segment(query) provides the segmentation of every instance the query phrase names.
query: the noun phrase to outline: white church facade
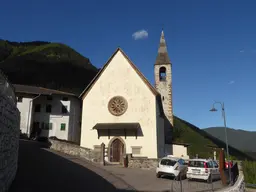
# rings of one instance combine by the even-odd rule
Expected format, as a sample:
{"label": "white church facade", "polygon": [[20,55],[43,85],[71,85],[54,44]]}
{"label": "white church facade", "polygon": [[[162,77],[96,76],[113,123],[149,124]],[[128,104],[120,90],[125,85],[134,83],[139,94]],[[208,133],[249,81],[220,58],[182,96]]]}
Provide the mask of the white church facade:
{"label": "white church facade", "polygon": [[81,134],[80,145],[87,148],[94,149],[98,148],[103,142],[108,150],[106,160],[110,162],[120,162],[123,155],[128,154],[137,157],[160,158],[167,154],[172,154],[175,149],[171,147],[171,134],[173,126],[172,88],[172,65],[169,58],[163,32],[162,32],[156,61],[154,66],[155,82],[155,86],[152,86],[135,65],[127,56],[122,49],[118,48],[92,81],[80,95],[83,103],[82,112]]}

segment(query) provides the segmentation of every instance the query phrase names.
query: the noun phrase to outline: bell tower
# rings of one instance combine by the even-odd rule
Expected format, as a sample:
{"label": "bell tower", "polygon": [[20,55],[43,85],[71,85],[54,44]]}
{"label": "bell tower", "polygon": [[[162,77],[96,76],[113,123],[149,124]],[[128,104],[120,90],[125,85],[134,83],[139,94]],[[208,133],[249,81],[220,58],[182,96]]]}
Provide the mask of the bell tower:
{"label": "bell tower", "polygon": [[161,98],[163,107],[164,113],[171,125],[172,128],[173,126],[173,116],[172,95],[172,64],[168,55],[167,48],[166,44],[163,30],[162,30],[158,52],[156,60],[154,67],[155,81],[155,87],[160,94],[161,94]]}

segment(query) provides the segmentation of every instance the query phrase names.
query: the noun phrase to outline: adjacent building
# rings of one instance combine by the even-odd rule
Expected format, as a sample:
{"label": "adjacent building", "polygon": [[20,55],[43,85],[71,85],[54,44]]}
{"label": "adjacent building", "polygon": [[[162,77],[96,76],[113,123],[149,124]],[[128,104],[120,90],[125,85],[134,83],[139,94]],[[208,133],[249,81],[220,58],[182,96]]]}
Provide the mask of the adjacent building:
{"label": "adjacent building", "polygon": [[40,129],[40,136],[45,137],[56,137],[60,139],[72,141],[78,143],[80,142],[80,132],[81,110],[81,104],[80,99],[73,94],[65,92],[38,87],[25,85],[20,85],[14,84],[16,94],[17,98],[17,106],[20,112],[20,128],[22,133],[26,134],[30,137],[35,135],[36,130]]}

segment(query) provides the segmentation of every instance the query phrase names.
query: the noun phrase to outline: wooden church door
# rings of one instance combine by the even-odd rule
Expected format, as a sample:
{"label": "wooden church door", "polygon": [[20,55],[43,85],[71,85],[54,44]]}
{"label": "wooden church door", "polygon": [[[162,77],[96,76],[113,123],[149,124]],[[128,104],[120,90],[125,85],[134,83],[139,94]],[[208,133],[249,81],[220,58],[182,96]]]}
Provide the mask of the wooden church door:
{"label": "wooden church door", "polygon": [[110,161],[113,162],[120,162],[122,158],[124,149],[124,145],[123,144],[120,140],[121,139],[116,139],[112,142],[111,146],[110,155]]}

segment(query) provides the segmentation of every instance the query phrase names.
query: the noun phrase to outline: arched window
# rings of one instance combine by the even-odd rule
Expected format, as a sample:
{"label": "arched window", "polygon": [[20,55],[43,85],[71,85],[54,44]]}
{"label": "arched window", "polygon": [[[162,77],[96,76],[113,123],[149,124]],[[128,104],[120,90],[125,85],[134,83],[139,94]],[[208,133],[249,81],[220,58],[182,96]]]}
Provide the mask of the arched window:
{"label": "arched window", "polygon": [[159,77],[160,81],[166,81],[166,68],[164,67],[160,67],[159,72]]}

